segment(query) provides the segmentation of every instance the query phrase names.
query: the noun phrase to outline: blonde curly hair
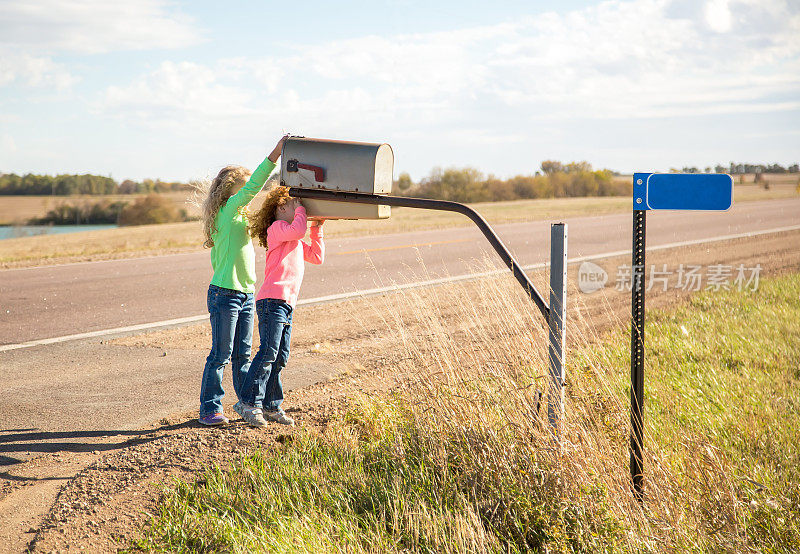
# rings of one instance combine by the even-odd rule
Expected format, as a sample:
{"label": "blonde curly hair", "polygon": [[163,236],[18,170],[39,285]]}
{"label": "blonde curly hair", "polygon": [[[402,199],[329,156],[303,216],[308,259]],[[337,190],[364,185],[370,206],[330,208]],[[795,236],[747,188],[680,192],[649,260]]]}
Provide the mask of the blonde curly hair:
{"label": "blonde curly hair", "polygon": [[[202,196],[201,208],[203,227],[204,240],[203,247],[210,248],[214,246],[212,235],[217,231],[215,220],[219,211],[231,196],[236,185],[244,185],[251,174],[249,170],[241,166],[229,165],[220,170],[217,176],[210,182],[192,183],[195,187],[195,203],[201,203],[196,200]],[[241,212],[248,216],[246,211],[243,207]]]}
{"label": "blonde curly hair", "polygon": [[258,240],[260,246],[267,247],[267,231],[271,224],[275,221],[277,208],[286,204],[290,199],[288,187],[282,186],[276,186],[270,190],[267,197],[261,207],[249,220],[249,233],[251,237]]}

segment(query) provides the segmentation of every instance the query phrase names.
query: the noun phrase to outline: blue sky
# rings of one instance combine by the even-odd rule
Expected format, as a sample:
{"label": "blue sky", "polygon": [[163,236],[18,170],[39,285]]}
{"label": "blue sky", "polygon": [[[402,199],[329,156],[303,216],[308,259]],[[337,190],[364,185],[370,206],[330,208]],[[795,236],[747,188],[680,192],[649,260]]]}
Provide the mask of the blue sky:
{"label": "blue sky", "polygon": [[391,143],[396,153],[396,173],[407,171],[417,180],[436,166],[473,166],[501,177],[534,172],[543,159],[580,160],[625,172],[665,170],[686,165],[704,166],[733,161],[794,163],[800,161],[800,0],[670,0],[507,2],[385,0],[368,2],[216,2],[75,0],[0,0],[0,172],[97,173],[116,178],[186,180],[210,175],[229,162],[255,167],[283,131],[309,136]]}

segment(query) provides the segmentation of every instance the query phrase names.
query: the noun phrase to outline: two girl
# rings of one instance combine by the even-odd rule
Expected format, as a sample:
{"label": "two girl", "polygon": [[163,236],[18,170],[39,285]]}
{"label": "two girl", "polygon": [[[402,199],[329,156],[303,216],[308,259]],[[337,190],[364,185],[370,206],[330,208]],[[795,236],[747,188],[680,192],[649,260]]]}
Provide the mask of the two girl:
{"label": "two girl", "polygon": [[[230,361],[232,365],[234,389],[240,401],[233,408],[252,425],[266,426],[261,409],[266,396],[268,416],[278,422],[291,425],[293,421],[280,408],[282,397],[280,373],[288,358],[291,314],[303,275],[302,257],[298,268],[297,248],[304,254],[307,247],[309,261],[321,264],[323,257],[321,226],[312,227],[312,247],[301,242],[306,230],[305,211],[296,199],[289,199],[286,187],[276,187],[255,218],[256,224],[270,222],[262,231],[251,231],[269,248],[265,281],[255,302],[255,255],[249,233],[246,207],[264,186],[280,155],[285,136],[251,175],[242,166],[228,166],[222,169],[210,185],[203,207],[205,246],[211,248],[211,260],[214,273],[209,287],[207,300],[212,332],[212,350],[207,358],[202,378],[199,419],[203,425],[220,425],[228,422],[220,402],[224,394],[222,386],[223,367]],[[259,313],[259,330],[261,344],[254,363],[250,363],[254,307]],[[270,228],[279,223],[277,233],[269,233]],[[274,332],[281,323],[281,333]]]}

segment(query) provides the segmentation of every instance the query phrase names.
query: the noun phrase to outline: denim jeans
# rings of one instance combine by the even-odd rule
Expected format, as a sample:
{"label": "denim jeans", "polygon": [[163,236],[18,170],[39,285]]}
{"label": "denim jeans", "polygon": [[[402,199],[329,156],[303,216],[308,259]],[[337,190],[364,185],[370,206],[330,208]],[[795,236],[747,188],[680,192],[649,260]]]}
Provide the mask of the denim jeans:
{"label": "denim jeans", "polygon": [[266,411],[278,411],[283,400],[281,373],[288,360],[290,348],[290,342],[293,308],[283,300],[273,299],[262,299],[255,302],[259,321],[258,326],[260,342],[259,350],[253,359],[241,389],[242,401],[257,407],[261,407]]}
{"label": "denim jeans", "polygon": [[200,398],[200,417],[223,411],[221,401],[225,391],[222,386],[223,368],[228,362],[232,362],[232,374],[235,393],[240,397],[241,384],[248,372],[252,341],[254,301],[254,294],[209,285],[207,303],[210,316],[212,335],[212,349],[206,361],[202,380]]}

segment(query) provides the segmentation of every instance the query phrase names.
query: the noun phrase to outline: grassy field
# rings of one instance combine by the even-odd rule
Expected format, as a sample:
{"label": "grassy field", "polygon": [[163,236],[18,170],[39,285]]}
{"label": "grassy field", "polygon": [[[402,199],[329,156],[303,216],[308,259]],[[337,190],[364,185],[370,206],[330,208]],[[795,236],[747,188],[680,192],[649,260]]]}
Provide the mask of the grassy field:
{"label": "grassy field", "polygon": [[[21,225],[33,218],[40,218],[46,215],[48,211],[53,209],[60,204],[80,205],[93,204],[102,200],[106,200],[110,202],[123,201],[133,201],[143,196],[133,194],[129,195],[95,195],[59,196],[0,196],[0,225]],[[185,208],[192,215],[196,215],[197,209],[193,206],[186,203],[187,192],[171,192],[162,194],[171,200],[180,208]]]}
{"label": "grassy field", "polygon": [[[392,395],[356,396],[323,433],[302,432],[297,439],[243,456],[233,467],[212,469],[193,482],[177,482],[166,494],[138,547],[158,551],[304,552],[590,552],[605,551],[664,552],[790,552],[800,548],[800,273],[761,282],[757,291],[707,291],[671,311],[648,313],[645,458],[646,492],[643,506],[631,499],[628,471],[629,331],[623,326],[599,338],[579,321],[571,322],[563,444],[553,444],[540,395],[547,371],[541,346],[545,335],[534,309],[510,282],[489,287],[478,296],[457,284],[442,292],[442,303],[424,302],[417,292],[404,293],[407,305],[402,314],[384,305],[386,331],[393,334],[408,360],[394,370],[412,380]],[[438,305],[463,310],[457,328],[442,328]]]}
{"label": "grassy field", "polygon": [[[54,236],[35,236],[0,241],[0,265],[46,263],[60,260],[91,259],[131,255],[148,255],[183,249],[199,248],[202,241],[200,224],[196,222],[120,228]],[[630,209],[631,201],[628,197],[591,197],[530,200],[472,204],[490,223],[498,224],[625,212]],[[370,235],[405,232],[414,230],[447,228],[470,225],[466,217],[453,213],[396,208],[388,220],[331,221],[325,224],[327,237]],[[772,185],[769,190],[746,184],[736,186],[736,201],[746,201],[794,197],[798,194],[793,184]],[[23,197],[0,197],[1,212],[14,212],[10,207],[16,202],[35,202],[31,199]],[[175,202],[185,206],[185,194],[175,192],[172,196]],[[253,210],[260,205],[257,198]]]}

